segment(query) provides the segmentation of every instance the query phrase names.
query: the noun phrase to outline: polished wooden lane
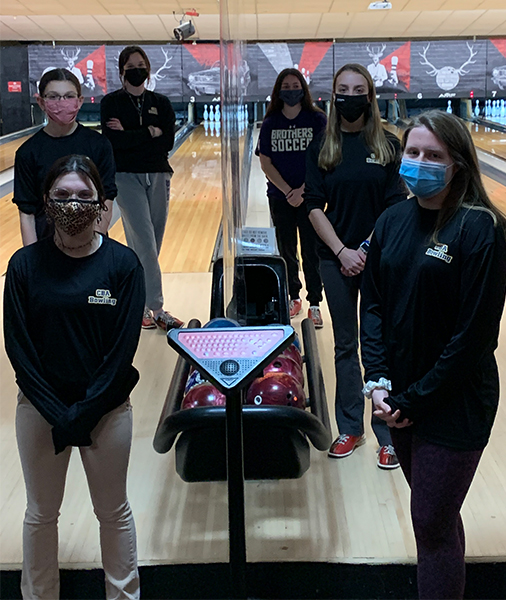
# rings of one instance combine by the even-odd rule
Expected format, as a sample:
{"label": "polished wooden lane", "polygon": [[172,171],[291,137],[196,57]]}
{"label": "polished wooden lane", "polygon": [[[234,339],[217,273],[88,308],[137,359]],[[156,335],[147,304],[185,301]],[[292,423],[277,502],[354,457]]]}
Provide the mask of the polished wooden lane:
{"label": "polished wooden lane", "polygon": [[[171,160],[175,173],[171,181],[171,195],[168,221],[160,255],[160,265],[163,272],[200,272],[209,270],[215,243],[221,220],[221,146],[219,137],[206,136],[203,127],[198,127],[183,143]],[[4,273],[10,256],[21,246],[18,211],[16,206],[11,202],[12,193],[0,198],[0,274]],[[124,231],[120,219],[110,230],[111,237],[125,243]]]}
{"label": "polished wooden lane", "polygon": [[473,138],[474,143],[476,147],[489,153],[506,160],[506,133],[494,129],[484,125],[467,122],[466,123]]}
{"label": "polished wooden lane", "polygon": [[15,158],[15,154],[17,150],[31,135],[28,135],[0,145],[0,172],[5,170],[13,166]]}
{"label": "polished wooden lane", "polygon": [[[247,482],[245,491],[248,560],[253,561],[296,560],[364,562],[412,562],[416,554],[409,513],[409,490],[400,471],[386,472],[376,468],[376,442],[369,425],[370,410],[367,406],[366,423],[367,443],[350,457],[342,460],[331,460],[323,453],[312,450],[310,470],[299,480]],[[129,477],[129,493],[137,524],[139,555],[142,564],[227,561],[228,548],[227,489],[224,483],[184,484],[175,472],[174,449],[166,455],[155,454],[152,441],[176,357],[160,331],[143,331],[135,362],[142,379],[131,395],[134,408],[134,437]],[[506,560],[506,464],[504,445],[506,438],[506,407],[504,391],[495,426],[463,510],[467,536],[467,553],[470,560]],[[21,471],[15,443],[14,418],[16,385],[2,345],[0,352],[0,467],[1,474],[0,509],[3,518],[0,524],[0,564],[19,568],[21,561],[21,528],[25,499]],[[98,527],[91,507],[82,468],[74,450],[70,468],[60,524],[60,558],[63,565],[74,567],[89,567],[99,563]],[[211,277],[209,273],[170,273],[163,276],[164,290],[168,306],[186,322],[193,316],[206,322],[209,312]],[[325,302],[322,307],[325,326],[317,335],[331,416],[334,390],[333,343],[328,310]],[[251,191],[260,195],[255,200],[255,218],[259,218],[261,197],[265,199],[265,181],[259,170],[258,160],[253,159]],[[506,379],[506,333],[503,329],[497,354],[502,380]],[[299,329],[301,317],[297,317],[293,324]]]}
{"label": "polished wooden lane", "polygon": [[7,264],[10,258],[15,251],[22,246],[19,221],[19,212],[17,208],[12,202],[12,192],[0,198],[0,275],[4,274],[6,270]]}
{"label": "polished wooden lane", "polygon": [[[247,482],[245,491],[248,558],[252,561],[293,560],[368,562],[412,562],[416,554],[409,513],[409,490],[400,471],[386,472],[376,468],[376,441],[367,423],[367,444],[345,460],[334,460],[312,449],[310,470],[299,480]],[[174,450],[165,455],[157,455],[152,448],[153,436],[175,361],[175,353],[168,347],[164,334],[158,331],[143,331],[135,362],[142,379],[131,395],[134,408],[134,437],[129,475],[129,494],[137,524],[139,557],[142,564],[226,561],[228,548],[227,489],[224,483],[184,484],[175,472]],[[463,510],[467,536],[467,555],[472,560],[493,559],[506,560],[506,465],[504,443],[506,432],[506,405],[503,397],[490,443],[485,453]],[[3,517],[0,526],[0,565],[18,568],[21,562],[21,528],[25,499],[21,471],[15,443],[14,418],[16,386],[2,346],[0,364],[2,387],[0,394],[0,464],[1,470],[0,509]],[[62,564],[76,568],[97,565],[100,560],[98,531],[78,453],[73,452],[60,524],[60,557]],[[193,316],[206,320],[208,316],[211,278],[209,273],[164,274],[164,289],[168,303],[178,315],[187,320]],[[334,383],[331,328],[327,306],[322,307],[326,325],[317,335],[331,411]],[[506,338],[502,333],[498,356],[502,378],[506,377]],[[300,316],[294,323],[299,330]],[[367,408],[366,423],[371,415]]]}
{"label": "polished wooden lane", "polygon": [[[479,149],[506,160],[506,133],[492,129],[476,123],[466,122],[467,127],[471,133],[475,146]],[[401,138],[402,137],[403,129],[393,124],[383,121],[385,128]]]}
{"label": "polished wooden lane", "polygon": [[[221,221],[222,210],[221,201],[221,145],[219,137],[206,135],[203,127],[199,126],[180,147],[170,161],[175,172],[171,182],[171,188],[169,216],[159,259],[162,272],[197,272],[208,271],[211,264],[213,251]],[[120,219],[110,230],[110,236],[125,243],[125,238],[122,224]]]}

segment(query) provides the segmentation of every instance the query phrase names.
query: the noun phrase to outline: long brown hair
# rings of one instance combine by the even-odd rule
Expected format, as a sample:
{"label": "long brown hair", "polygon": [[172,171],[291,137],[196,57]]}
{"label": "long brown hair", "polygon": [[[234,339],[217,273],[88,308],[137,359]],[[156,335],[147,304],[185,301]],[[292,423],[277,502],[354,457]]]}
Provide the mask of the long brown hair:
{"label": "long brown hair", "polygon": [[432,239],[436,244],[438,234],[441,230],[461,208],[484,210],[490,213],[495,224],[499,224],[506,233],[506,217],[490,200],[483,186],[476,150],[470,133],[464,122],[455,115],[438,110],[429,110],[413,118],[403,135],[401,148],[405,149],[410,132],[416,127],[425,127],[437,137],[446,147],[455,167],[454,174],[448,186],[449,189],[437,219]]}
{"label": "long brown hair", "polygon": [[[363,76],[368,86],[368,97],[370,104],[364,115],[365,121],[363,132],[366,144],[380,162],[384,165],[396,160],[396,151],[391,142],[387,139],[383,128],[374,85],[372,78],[367,69],[359,64],[350,63],[345,65],[338,70],[334,76],[332,90],[334,94],[337,79],[344,71],[351,71]],[[318,166],[327,171],[334,169],[342,160],[342,144],[341,117],[338,113],[333,102],[331,102],[330,111],[325,134],[325,139],[319,154]]]}
{"label": "long brown hair", "polygon": [[91,182],[96,188],[101,209],[107,211],[105,193],[99,172],[93,161],[89,157],[82,155],[68,155],[57,160],[52,166],[48,172],[43,187],[43,194],[45,202],[49,196],[50,191],[55,182],[64,175],[70,173],[77,173],[83,180]]}
{"label": "long brown hair", "polygon": [[281,112],[284,106],[284,102],[280,99],[279,95],[283,81],[289,74],[297,77],[301,84],[302,89],[304,92],[304,96],[300,103],[303,110],[315,112],[323,112],[321,109],[315,106],[307,83],[303,75],[298,69],[292,68],[286,68],[279,73],[273,88],[271,95],[271,100],[265,114],[264,119],[274,113]]}

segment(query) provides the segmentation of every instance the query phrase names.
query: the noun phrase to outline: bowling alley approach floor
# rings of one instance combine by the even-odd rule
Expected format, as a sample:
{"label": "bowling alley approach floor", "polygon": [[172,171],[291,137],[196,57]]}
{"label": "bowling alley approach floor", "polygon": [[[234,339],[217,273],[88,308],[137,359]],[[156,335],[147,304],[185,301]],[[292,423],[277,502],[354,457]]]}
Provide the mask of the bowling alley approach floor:
{"label": "bowling alley approach floor", "polygon": [[[310,470],[299,480],[246,482],[247,553],[249,562],[308,561],[358,563],[412,563],[415,559],[415,546],[410,522],[408,488],[400,470],[382,471],[376,467],[376,442],[367,423],[367,443],[347,459],[334,460],[312,449]],[[132,394],[134,417],[134,436],[129,474],[129,495],[137,525],[140,565],[172,565],[227,562],[228,554],[227,489],[225,483],[184,483],[175,472],[174,451],[162,456],[153,451],[152,441],[176,359],[161,330],[143,330],[135,362],[142,378]],[[504,457],[506,438],[506,405],[503,397],[490,443],[485,453],[463,509],[467,538],[467,556],[470,561],[506,561],[506,461]],[[21,562],[21,529],[24,511],[25,495],[14,430],[16,387],[13,374],[2,345],[0,356],[0,454],[1,482],[0,565],[2,569],[19,569]],[[73,451],[60,522],[60,562],[64,568],[94,568],[100,565],[98,530],[78,453]],[[208,320],[211,277],[209,273],[194,274],[164,274],[163,281],[167,308],[186,321],[196,316],[203,322]],[[334,387],[332,335],[327,307],[323,305],[324,326],[317,334],[331,416]],[[503,381],[506,377],[506,334],[503,330],[497,355]],[[294,327],[300,329],[300,316],[294,320]],[[367,408],[366,423],[371,414]]]}

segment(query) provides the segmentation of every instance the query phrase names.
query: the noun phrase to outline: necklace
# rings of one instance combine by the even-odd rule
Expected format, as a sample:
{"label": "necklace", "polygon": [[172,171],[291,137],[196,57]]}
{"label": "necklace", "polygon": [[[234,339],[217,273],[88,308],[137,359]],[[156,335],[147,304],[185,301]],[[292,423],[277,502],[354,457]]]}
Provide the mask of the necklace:
{"label": "necklace", "polygon": [[72,250],[76,250],[84,248],[92,244],[93,242],[96,238],[96,233],[94,230],[92,238],[87,242],[78,246],[67,246],[64,244],[60,234],[56,229],[55,231],[58,235],[58,242],[55,234],[54,240],[56,244],[56,245],[60,247],[60,249]]}
{"label": "necklace", "polygon": [[140,96],[135,96],[138,102],[134,101],[134,96],[127,91],[127,93],[139,116],[140,125],[142,126],[142,115],[144,103],[145,95],[145,89]]}

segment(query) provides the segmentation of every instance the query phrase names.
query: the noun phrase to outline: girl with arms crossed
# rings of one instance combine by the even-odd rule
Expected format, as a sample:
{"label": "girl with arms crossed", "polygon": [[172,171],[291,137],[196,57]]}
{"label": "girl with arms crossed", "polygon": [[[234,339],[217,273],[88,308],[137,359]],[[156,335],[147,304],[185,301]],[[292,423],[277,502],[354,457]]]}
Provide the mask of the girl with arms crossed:
{"label": "girl with arms crossed", "polygon": [[102,131],[112,144],[116,163],[116,182],[118,189],[117,201],[120,208],[127,243],[138,255],[145,272],[146,284],[145,308],[142,327],[149,330],[158,327],[165,330],[180,326],[184,323],[163,309],[162,276],[158,260],[168,215],[170,191],[170,182],[173,171],[168,162],[168,153],[173,148],[175,131],[175,114],[170,101],[166,96],[147,90],[144,85],[150,74],[150,61],[144,50],[138,46],[128,46],[120,53],[118,64],[123,87],[105,96],[101,102],[101,113]]}

